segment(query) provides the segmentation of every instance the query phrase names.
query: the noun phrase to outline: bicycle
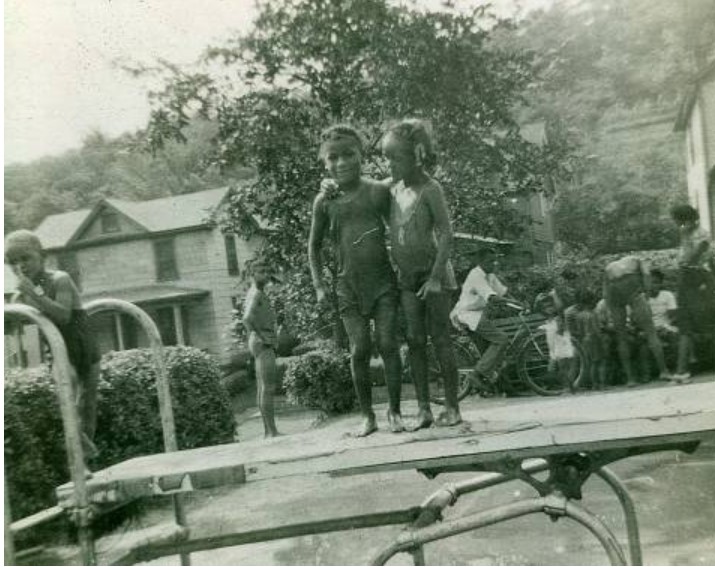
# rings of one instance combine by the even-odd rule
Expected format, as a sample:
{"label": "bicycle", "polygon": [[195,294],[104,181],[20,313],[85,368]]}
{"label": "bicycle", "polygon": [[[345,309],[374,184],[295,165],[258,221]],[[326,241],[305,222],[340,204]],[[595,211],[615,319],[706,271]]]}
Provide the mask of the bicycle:
{"label": "bicycle", "polygon": [[[526,389],[543,396],[561,395],[566,389],[560,377],[549,370],[549,353],[545,330],[538,326],[546,319],[535,317],[527,319],[528,312],[523,306],[508,301],[504,305],[516,312],[515,322],[512,318],[493,319],[497,325],[509,321],[509,328],[516,324],[516,329],[511,335],[496,381],[487,381],[477,376],[474,370],[483,353],[470,337],[464,334],[455,335],[453,342],[459,377],[458,400],[462,400],[471,394],[476,393],[483,397],[491,397],[502,393],[508,395],[520,392]],[[431,385],[431,402],[443,405],[445,400],[440,366],[430,342],[428,346],[428,363]],[[576,362],[568,379],[569,386],[578,382],[584,370],[584,353],[577,341],[573,339]]]}

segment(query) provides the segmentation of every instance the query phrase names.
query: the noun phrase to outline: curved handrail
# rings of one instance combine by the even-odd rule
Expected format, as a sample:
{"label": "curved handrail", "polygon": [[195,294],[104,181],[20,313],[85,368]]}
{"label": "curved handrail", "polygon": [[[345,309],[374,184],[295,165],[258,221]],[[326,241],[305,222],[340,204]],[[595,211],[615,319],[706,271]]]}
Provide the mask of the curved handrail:
{"label": "curved handrail", "polygon": [[[101,298],[89,302],[83,305],[89,316],[104,311],[118,311],[134,318],[143,328],[148,338],[156,370],[157,389],[165,452],[179,451],[177,441],[169,381],[165,365],[163,345],[159,331],[152,318],[142,309],[128,301],[111,298]],[[173,494],[173,498],[175,518],[178,525],[184,527],[188,525],[182,499],[179,494]],[[188,553],[180,553],[180,559],[181,565],[190,565],[190,558]]]}
{"label": "curved handrail", "polygon": [[156,370],[157,388],[165,451],[170,452],[177,451],[178,447],[169,382],[164,362],[164,354],[162,341],[158,328],[150,316],[143,310],[137,306],[127,301],[111,298],[100,298],[87,303],[82,306],[90,316],[103,311],[118,311],[134,318],[143,328],[148,338]]}
{"label": "curved handrail", "polygon": [[94,564],[94,554],[89,541],[90,536],[88,532],[89,520],[89,500],[85,475],[85,465],[79,420],[74,402],[73,369],[70,363],[64,339],[54,323],[36,308],[21,304],[9,304],[4,306],[4,315],[27,319],[38,327],[48,342],[53,359],[52,372],[57,385],[71,477],[75,489],[74,500],[80,532],[80,543],[83,549],[83,557],[88,564]]}

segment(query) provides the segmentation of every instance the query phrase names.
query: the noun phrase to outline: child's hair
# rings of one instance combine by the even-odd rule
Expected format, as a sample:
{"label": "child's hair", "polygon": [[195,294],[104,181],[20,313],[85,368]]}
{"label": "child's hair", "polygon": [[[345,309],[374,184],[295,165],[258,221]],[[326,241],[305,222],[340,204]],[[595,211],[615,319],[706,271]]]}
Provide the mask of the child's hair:
{"label": "child's hair", "polygon": [[690,222],[697,222],[699,219],[699,214],[697,210],[691,206],[686,204],[674,206],[671,210],[671,216],[675,222],[679,223]]}
{"label": "child's hair", "polygon": [[484,261],[487,257],[492,256],[497,256],[497,252],[494,248],[488,247],[480,247],[473,255],[475,261],[479,264]]}
{"label": "child's hair", "polygon": [[652,279],[657,281],[660,283],[664,282],[665,277],[664,273],[659,269],[655,269],[651,270],[651,275]]}
{"label": "child's hair", "polygon": [[337,124],[325,129],[321,134],[320,157],[323,157],[324,144],[330,141],[349,140],[356,144],[361,154],[363,152],[364,144],[361,134],[353,127],[347,124]]}
{"label": "child's hair", "polygon": [[409,144],[414,152],[419,146],[423,149],[416,156],[420,165],[428,169],[433,168],[437,161],[437,156],[433,134],[431,126],[426,120],[412,119],[404,119],[387,127],[386,134],[391,134],[401,140]]}
{"label": "child's hair", "polygon": [[597,303],[596,295],[593,291],[588,288],[583,287],[576,290],[574,299],[575,299],[576,304],[584,307],[587,309],[594,309]]}
{"label": "child's hair", "polygon": [[555,308],[556,302],[552,294],[542,292],[537,295],[534,301],[533,307],[534,311],[542,312],[547,305],[550,305]]}
{"label": "child's hair", "polygon": [[42,254],[42,245],[38,237],[32,232],[28,230],[17,230],[7,235],[4,242],[5,252],[5,261],[9,263],[11,261],[13,253],[20,251],[30,251]]}

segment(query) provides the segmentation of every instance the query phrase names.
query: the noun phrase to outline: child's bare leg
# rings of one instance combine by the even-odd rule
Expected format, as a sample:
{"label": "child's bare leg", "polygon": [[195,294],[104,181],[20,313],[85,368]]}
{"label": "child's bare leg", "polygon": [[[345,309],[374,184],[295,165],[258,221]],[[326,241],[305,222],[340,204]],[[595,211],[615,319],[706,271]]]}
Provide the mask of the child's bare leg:
{"label": "child's bare leg", "polygon": [[419,410],[415,423],[409,428],[413,431],[431,426],[434,421],[430,406],[427,359],[427,340],[425,324],[426,310],[424,302],[417,297],[415,293],[408,291],[402,291],[401,300],[406,321],[407,331],[407,338],[412,376]]}
{"label": "child's bare leg", "polygon": [[688,373],[688,368],[690,360],[692,346],[692,342],[690,336],[681,332],[678,337],[677,356],[677,367],[676,372],[681,375]]}
{"label": "child's bare leg", "polygon": [[258,403],[264,425],[264,435],[268,437],[278,436],[278,431],[275,423],[274,406],[274,396],[277,373],[274,349],[268,346],[264,346],[262,351],[256,359],[256,370],[258,386]]}
{"label": "child's bare leg", "polygon": [[389,400],[388,421],[392,432],[397,433],[404,431],[404,426],[401,416],[401,397],[402,367],[397,340],[397,310],[396,297],[391,294],[386,294],[378,300],[375,310],[375,331],[378,350],[383,360]]}
{"label": "child's bare leg", "polygon": [[369,374],[369,365],[371,353],[371,346],[369,320],[357,313],[343,315],[343,320],[350,343],[350,353],[351,371],[361,413],[364,417],[363,423],[356,435],[362,437],[369,435],[377,430],[377,423],[372,407],[372,387]]}
{"label": "child's bare leg", "polygon": [[427,307],[429,332],[440,366],[444,383],[445,397],[445,409],[437,418],[437,425],[453,426],[459,424],[462,420],[458,404],[458,384],[459,378],[455,354],[450,334],[451,324],[449,317],[451,303],[449,295],[444,293],[428,295],[425,302]]}
{"label": "child's bare leg", "polygon": [[82,435],[82,441],[85,457],[89,459],[96,457],[99,452],[93,441],[96,429],[97,409],[97,393],[100,370],[100,366],[98,362],[81,369],[76,375],[76,404]]}

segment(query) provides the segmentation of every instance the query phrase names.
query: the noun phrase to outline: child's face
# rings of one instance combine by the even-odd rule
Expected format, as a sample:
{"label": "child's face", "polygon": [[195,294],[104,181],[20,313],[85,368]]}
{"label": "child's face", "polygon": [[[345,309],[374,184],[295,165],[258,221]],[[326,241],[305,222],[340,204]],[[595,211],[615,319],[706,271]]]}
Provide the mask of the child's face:
{"label": "child's face", "polygon": [[557,313],[556,306],[553,301],[546,301],[542,306],[542,311],[545,316],[549,318],[555,317]]}
{"label": "child's face", "polygon": [[17,249],[9,251],[6,255],[7,263],[11,265],[13,272],[17,275],[23,275],[31,279],[33,279],[41,273],[43,269],[43,261],[41,253],[33,249]]}
{"label": "child's face", "polygon": [[382,146],[383,155],[388,159],[393,180],[398,181],[404,180],[414,173],[417,168],[416,160],[412,146],[408,143],[391,133],[383,139]]}
{"label": "child's face", "polygon": [[253,279],[257,286],[263,287],[269,282],[270,278],[269,272],[266,268],[260,267],[254,270],[253,275]]}
{"label": "child's face", "polygon": [[322,149],[322,156],[327,170],[330,176],[340,185],[348,184],[359,179],[361,174],[361,153],[356,142],[347,138],[333,140],[329,140],[324,143]]}

